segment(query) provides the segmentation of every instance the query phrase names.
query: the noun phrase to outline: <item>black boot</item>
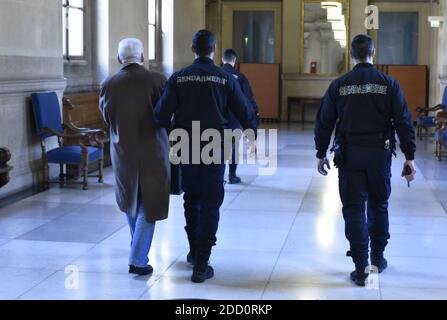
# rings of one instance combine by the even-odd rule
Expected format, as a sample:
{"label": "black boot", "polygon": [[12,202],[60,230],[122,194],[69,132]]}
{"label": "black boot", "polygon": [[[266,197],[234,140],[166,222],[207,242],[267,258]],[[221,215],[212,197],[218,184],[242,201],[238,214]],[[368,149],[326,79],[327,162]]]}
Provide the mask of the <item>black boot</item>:
{"label": "black boot", "polygon": [[388,263],[384,256],[383,252],[373,252],[371,255],[371,265],[377,268],[377,269],[379,273],[380,274],[387,269],[388,265]]}
{"label": "black boot", "polygon": [[238,184],[240,184],[242,182],[241,178],[235,175],[231,176],[229,178],[229,184],[233,185]]}
{"label": "black boot", "polygon": [[357,286],[364,287],[366,286],[366,281],[369,275],[368,273],[365,273],[366,269],[366,267],[364,268],[359,268],[352,272],[350,276],[351,279]]}
{"label": "black boot", "polygon": [[350,278],[357,286],[361,286],[362,287],[366,286],[366,280],[370,274],[366,273],[368,265],[368,254],[360,253],[358,252],[348,251],[346,255],[352,258],[354,263],[356,267],[355,271],[351,273]]}
{"label": "black boot", "polygon": [[191,280],[194,283],[202,283],[214,277],[214,269],[210,266],[209,265],[201,268],[195,267],[194,268],[193,274]]}
{"label": "black boot", "polygon": [[154,271],[153,267],[149,265],[148,266],[144,268],[141,268],[131,265],[129,267],[129,274],[136,274],[140,276],[144,276],[151,275]]}

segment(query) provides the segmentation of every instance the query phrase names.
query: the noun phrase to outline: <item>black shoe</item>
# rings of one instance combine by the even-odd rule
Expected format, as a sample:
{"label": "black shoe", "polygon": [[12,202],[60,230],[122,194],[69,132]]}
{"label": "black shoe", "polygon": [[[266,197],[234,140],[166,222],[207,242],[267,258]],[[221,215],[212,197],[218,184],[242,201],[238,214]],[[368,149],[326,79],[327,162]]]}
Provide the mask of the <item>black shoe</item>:
{"label": "black shoe", "polygon": [[388,261],[383,256],[377,257],[371,257],[371,262],[372,266],[377,267],[379,274],[380,274],[387,269],[388,265]]}
{"label": "black shoe", "polygon": [[194,268],[193,274],[191,280],[194,283],[202,283],[214,277],[214,270],[211,266],[207,266],[204,271]]}
{"label": "black shoe", "polygon": [[153,267],[149,265],[147,267],[143,268],[141,268],[130,265],[129,268],[129,274],[136,274],[140,276],[144,276],[151,275],[154,271]]}
{"label": "black shoe", "polygon": [[366,286],[366,281],[369,275],[370,274],[365,273],[365,270],[362,270],[360,269],[353,272],[352,272],[350,277],[351,279],[357,286],[364,287]]}
{"label": "black shoe", "polygon": [[233,185],[236,184],[240,184],[242,182],[241,178],[240,178],[236,176],[230,176],[229,179],[229,184]]}

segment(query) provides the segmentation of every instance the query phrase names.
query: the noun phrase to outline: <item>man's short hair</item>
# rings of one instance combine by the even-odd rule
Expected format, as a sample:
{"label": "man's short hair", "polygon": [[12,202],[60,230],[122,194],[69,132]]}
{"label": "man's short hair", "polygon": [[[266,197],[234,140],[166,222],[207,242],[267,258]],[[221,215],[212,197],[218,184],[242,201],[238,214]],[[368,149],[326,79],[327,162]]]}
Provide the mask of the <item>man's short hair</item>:
{"label": "man's short hair", "polygon": [[225,49],[223,56],[223,60],[226,62],[231,62],[236,60],[237,58],[237,54],[235,50],[233,49],[227,49],[226,51]]}
{"label": "man's short hair", "polygon": [[365,61],[369,58],[373,56],[374,48],[374,42],[372,38],[368,35],[364,34],[360,34],[360,35],[355,36],[351,44],[351,54],[353,58],[359,61]]}
{"label": "man's short hair", "polygon": [[195,52],[198,56],[203,57],[210,56],[211,54],[214,50],[216,43],[216,39],[215,35],[211,32],[207,30],[200,30],[194,35],[192,40],[192,44],[195,50]]}
{"label": "man's short hair", "polygon": [[141,58],[144,51],[142,41],[138,39],[134,38],[127,38],[122,40],[119,44],[118,55],[120,59],[123,64],[137,63],[141,63]]}

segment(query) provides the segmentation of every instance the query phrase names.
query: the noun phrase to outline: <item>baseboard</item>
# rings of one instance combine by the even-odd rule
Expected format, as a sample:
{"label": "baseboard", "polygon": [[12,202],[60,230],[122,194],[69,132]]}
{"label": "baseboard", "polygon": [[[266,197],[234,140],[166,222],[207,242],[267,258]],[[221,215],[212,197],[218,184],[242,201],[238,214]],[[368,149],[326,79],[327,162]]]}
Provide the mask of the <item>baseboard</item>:
{"label": "baseboard", "polygon": [[0,209],[18,202],[25,199],[42,192],[44,191],[44,188],[42,187],[33,186],[9,195],[3,198],[0,198]]}

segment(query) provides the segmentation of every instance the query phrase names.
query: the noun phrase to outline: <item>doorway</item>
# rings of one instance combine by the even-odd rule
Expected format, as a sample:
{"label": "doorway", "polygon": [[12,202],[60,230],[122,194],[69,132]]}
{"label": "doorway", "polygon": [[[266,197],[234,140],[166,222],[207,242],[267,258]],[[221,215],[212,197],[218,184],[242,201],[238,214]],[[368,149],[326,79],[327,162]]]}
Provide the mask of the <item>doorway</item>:
{"label": "doorway", "polygon": [[232,48],[237,52],[240,64],[240,70],[249,79],[260,110],[261,119],[270,120],[280,120],[279,109],[280,68],[282,48],[281,34],[282,22],[282,6],[281,2],[265,1],[261,2],[251,1],[241,2],[223,1],[222,6],[222,50]]}

